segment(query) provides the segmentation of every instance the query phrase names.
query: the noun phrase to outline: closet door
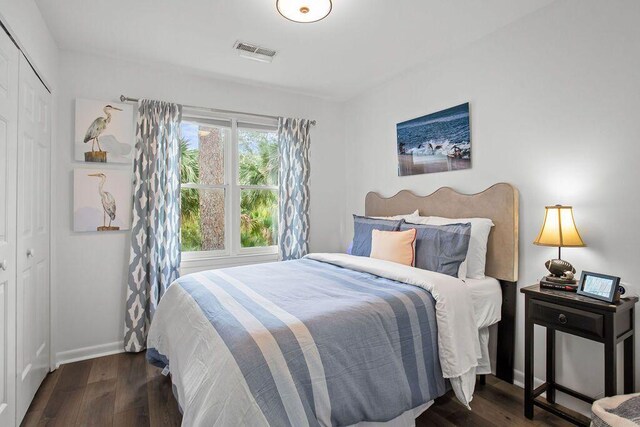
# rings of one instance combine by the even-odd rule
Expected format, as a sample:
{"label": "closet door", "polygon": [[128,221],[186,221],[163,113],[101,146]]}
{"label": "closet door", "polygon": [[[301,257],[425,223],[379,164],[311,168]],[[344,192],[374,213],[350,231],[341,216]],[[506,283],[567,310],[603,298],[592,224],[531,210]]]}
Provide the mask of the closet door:
{"label": "closet door", "polygon": [[18,82],[19,52],[5,32],[0,29],[0,426],[15,426],[15,379],[16,313],[15,309],[16,293],[16,162],[18,114]]}
{"label": "closet door", "polygon": [[49,370],[49,278],[50,193],[51,97],[24,57],[20,54],[18,127],[17,246],[17,380],[17,420],[22,419],[35,393]]}

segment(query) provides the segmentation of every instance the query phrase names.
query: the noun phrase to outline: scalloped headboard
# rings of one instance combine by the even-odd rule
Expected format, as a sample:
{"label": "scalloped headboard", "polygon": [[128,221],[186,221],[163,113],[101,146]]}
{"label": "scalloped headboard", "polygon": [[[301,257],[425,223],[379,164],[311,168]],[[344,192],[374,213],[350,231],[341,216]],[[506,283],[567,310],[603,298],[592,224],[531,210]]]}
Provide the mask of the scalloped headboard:
{"label": "scalloped headboard", "polygon": [[418,196],[407,190],[403,190],[391,197],[385,198],[374,192],[368,192],[365,201],[365,216],[388,216],[404,214],[418,210],[422,216],[438,216],[452,218],[468,218],[473,217],[490,218],[495,225],[489,236],[487,253],[486,274],[497,279],[516,283],[518,276],[518,190],[509,183],[498,183],[479,193],[468,195],[460,193],[448,187],[443,187],[426,196]]}

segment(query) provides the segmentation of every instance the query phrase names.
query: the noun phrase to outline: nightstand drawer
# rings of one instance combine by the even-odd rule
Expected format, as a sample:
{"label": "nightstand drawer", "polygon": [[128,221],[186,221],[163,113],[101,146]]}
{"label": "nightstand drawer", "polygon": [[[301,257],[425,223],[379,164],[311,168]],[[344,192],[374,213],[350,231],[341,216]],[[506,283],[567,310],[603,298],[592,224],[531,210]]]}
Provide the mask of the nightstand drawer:
{"label": "nightstand drawer", "polygon": [[534,321],[538,321],[552,325],[560,329],[585,333],[600,338],[604,337],[604,315],[551,303],[545,301],[531,300],[531,316]]}

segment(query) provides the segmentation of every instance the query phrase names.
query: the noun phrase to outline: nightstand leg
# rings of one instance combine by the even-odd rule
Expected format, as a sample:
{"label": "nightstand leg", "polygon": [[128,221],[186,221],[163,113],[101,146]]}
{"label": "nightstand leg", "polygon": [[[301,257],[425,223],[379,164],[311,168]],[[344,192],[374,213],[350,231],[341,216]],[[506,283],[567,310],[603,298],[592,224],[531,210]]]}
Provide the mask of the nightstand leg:
{"label": "nightstand leg", "polygon": [[[634,385],[635,377],[634,346],[634,337],[635,333],[632,333],[624,342],[624,393],[627,394],[634,393],[635,389]],[[635,312],[634,308],[631,308],[630,313],[630,324],[634,326],[634,318]]]}
{"label": "nightstand leg", "polygon": [[547,381],[546,399],[551,403],[555,403],[555,330],[551,328],[547,328],[547,332],[546,349],[547,353],[546,364],[546,383]]}
{"label": "nightstand leg", "polygon": [[634,364],[634,339],[633,334],[624,341],[624,393],[629,394],[634,393],[635,389],[634,384],[635,373]]}
{"label": "nightstand leg", "polygon": [[605,353],[604,362],[605,360],[605,397],[613,396],[617,395],[617,348],[615,336],[614,320],[612,315],[607,315],[605,318],[605,337],[606,337],[604,349]]}
{"label": "nightstand leg", "polygon": [[533,419],[533,371],[534,349],[534,324],[530,316],[530,311],[529,307],[530,303],[528,296],[525,301],[525,334],[524,338],[525,342],[525,371],[524,384],[525,388],[524,411],[525,418]]}

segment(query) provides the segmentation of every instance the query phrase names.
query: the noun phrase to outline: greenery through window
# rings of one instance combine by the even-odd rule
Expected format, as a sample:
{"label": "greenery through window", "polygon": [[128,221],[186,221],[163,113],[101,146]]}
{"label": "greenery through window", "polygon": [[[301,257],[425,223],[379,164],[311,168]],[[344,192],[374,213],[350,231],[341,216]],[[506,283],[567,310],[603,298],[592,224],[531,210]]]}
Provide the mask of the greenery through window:
{"label": "greenery through window", "polygon": [[243,123],[196,119],[183,121],[181,140],[181,179],[182,183],[181,228],[181,243],[183,252],[207,251],[222,255],[226,255],[273,247],[277,244],[278,208],[278,180],[279,160],[277,135],[274,127],[248,125]]}
{"label": "greenery through window", "polygon": [[269,132],[245,129],[238,129],[238,155],[239,173],[238,178],[241,189],[240,205],[241,209],[241,247],[248,247],[271,246],[277,244],[277,222],[278,208],[277,191],[272,188],[278,184],[279,159],[277,137],[276,132]]}

